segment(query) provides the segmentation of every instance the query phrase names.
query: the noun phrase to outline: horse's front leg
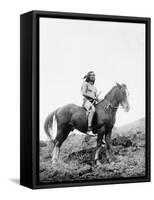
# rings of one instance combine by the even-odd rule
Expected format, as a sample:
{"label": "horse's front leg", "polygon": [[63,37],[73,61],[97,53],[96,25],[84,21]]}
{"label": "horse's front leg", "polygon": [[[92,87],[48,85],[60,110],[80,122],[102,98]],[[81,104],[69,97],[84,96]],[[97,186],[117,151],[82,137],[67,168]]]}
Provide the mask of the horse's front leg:
{"label": "horse's front leg", "polygon": [[107,132],[106,132],[105,136],[106,148],[106,152],[107,160],[109,163],[113,160],[111,160],[112,156],[111,147],[111,136],[112,130],[111,130]]}
{"label": "horse's front leg", "polygon": [[100,155],[99,157],[100,153],[100,151],[102,146],[102,142],[105,131],[105,127],[101,127],[98,131],[97,144],[97,146],[95,154],[95,161],[97,166],[98,166],[102,165],[100,161],[100,157],[99,159]]}

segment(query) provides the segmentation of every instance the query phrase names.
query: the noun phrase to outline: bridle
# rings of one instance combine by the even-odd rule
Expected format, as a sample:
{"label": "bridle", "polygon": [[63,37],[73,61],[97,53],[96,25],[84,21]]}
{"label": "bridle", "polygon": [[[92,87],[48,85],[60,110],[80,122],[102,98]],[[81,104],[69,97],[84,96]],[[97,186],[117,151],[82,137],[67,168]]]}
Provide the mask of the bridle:
{"label": "bridle", "polygon": [[115,110],[119,108],[119,104],[118,106],[113,106],[113,105],[110,101],[105,98],[106,99],[102,99],[102,100],[98,102],[104,101],[103,100],[107,102],[107,106],[104,107],[104,108],[106,112],[109,111],[109,108],[114,109],[115,109]]}
{"label": "bridle", "polygon": [[[98,102],[98,103],[104,100],[105,101],[107,102],[107,106],[105,107],[104,107],[106,111],[109,111],[109,107],[110,108],[113,110],[117,110],[119,108],[123,109],[120,103],[119,104],[118,106],[113,106],[113,105],[110,101],[105,98],[101,100]],[[97,102],[95,101],[94,99],[93,104]]]}
{"label": "bridle", "polygon": [[105,100],[106,101],[108,105],[106,106],[106,110],[110,109],[108,108],[114,109],[115,109],[115,110],[119,108],[123,109],[120,103],[119,104],[118,106],[113,106],[113,105],[110,101],[105,98],[100,101]]}
{"label": "bridle", "polygon": [[113,109],[118,109],[119,108],[119,104],[118,106],[113,106],[112,102],[111,104],[107,99],[104,99],[108,102],[107,109],[110,107]]}

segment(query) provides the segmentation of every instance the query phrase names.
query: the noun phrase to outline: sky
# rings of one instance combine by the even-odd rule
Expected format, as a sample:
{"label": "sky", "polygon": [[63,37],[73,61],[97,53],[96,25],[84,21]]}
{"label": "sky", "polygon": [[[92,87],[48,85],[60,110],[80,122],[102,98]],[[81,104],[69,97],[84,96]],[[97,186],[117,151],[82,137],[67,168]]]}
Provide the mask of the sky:
{"label": "sky", "polygon": [[126,84],[130,94],[129,99],[131,109],[127,114],[123,109],[118,109],[116,117],[116,122],[115,126],[120,126],[132,122],[145,116],[145,24],[130,23],[110,22],[97,21],[75,20],[47,18],[40,18],[40,98],[40,139],[47,139],[43,127],[45,119],[52,111],[59,107],[70,103],[74,103],[78,105],[82,104],[81,86],[83,81],[83,76],[91,70],[95,72],[96,76],[96,80],[95,85],[98,90],[102,92],[101,97],[103,98],[107,93],[115,84],[115,82],[124,83]]}

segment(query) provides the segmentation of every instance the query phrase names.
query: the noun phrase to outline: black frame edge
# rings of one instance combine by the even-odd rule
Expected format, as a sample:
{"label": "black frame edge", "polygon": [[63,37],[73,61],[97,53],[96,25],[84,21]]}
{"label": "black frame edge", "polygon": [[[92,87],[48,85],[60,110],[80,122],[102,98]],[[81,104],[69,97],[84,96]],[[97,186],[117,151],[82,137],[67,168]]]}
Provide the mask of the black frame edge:
{"label": "black frame edge", "polygon": [[24,186],[26,186],[32,188],[32,173],[33,175],[32,166],[32,113],[32,25],[33,27],[32,20],[32,12],[31,12],[21,15],[20,16],[20,184]]}
{"label": "black frame edge", "polygon": [[145,37],[146,43],[146,56],[145,54],[146,58],[145,64],[146,68],[145,78],[146,82],[146,137],[146,165],[147,169],[146,174],[147,179],[150,183],[151,179],[151,18],[147,18],[149,19],[146,19],[146,26],[145,33],[146,39]]}
{"label": "black frame edge", "polygon": [[[150,17],[146,17],[130,16],[116,15],[98,14],[86,13],[70,12],[52,11],[34,10],[33,10],[29,12],[28,13],[32,12],[35,16],[46,17],[60,18],[69,19],[75,19],[88,20],[92,20],[103,21],[101,20],[108,21],[122,22],[139,23],[146,23],[144,22],[150,20]],[[26,14],[25,12],[23,15]]]}

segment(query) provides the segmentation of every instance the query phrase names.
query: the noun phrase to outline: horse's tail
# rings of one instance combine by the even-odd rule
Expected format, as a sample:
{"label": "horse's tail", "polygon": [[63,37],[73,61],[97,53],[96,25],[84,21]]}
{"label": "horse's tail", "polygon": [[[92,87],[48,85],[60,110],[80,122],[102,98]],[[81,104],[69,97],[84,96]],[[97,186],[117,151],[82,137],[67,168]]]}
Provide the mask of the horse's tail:
{"label": "horse's tail", "polygon": [[57,134],[57,122],[56,115],[56,111],[52,112],[46,119],[44,125],[44,129],[46,133],[50,140],[54,140],[56,138]]}

